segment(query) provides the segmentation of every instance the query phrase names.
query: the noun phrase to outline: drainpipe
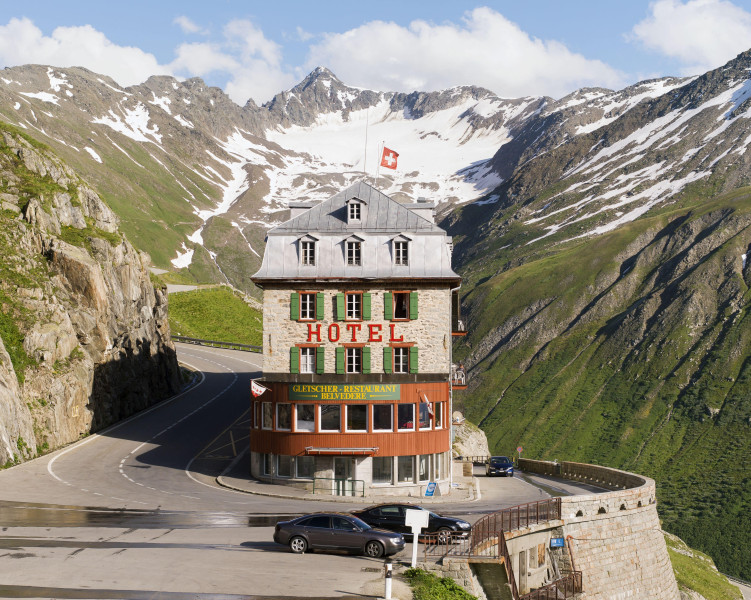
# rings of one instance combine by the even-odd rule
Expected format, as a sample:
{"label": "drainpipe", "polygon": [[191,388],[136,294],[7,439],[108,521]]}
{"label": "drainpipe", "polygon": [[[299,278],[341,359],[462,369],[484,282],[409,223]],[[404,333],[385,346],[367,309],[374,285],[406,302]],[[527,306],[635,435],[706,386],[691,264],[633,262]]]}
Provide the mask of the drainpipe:
{"label": "drainpipe", "polygon": [[453,363],[453,337],[452,333],[453,309],[453,299],[454,295],[461,287],[461,283],[458,287],[450,289],[450,313],[448,337],[449,341],[449,413],[448,417],[449,421],[450,448],[449,455],[450,459],[449,463],[450,467],[449,472],[450,475],[449,480],[449,494],[453,486],[453,441],[454,437],[453,414],[453,380],[451,371]]}

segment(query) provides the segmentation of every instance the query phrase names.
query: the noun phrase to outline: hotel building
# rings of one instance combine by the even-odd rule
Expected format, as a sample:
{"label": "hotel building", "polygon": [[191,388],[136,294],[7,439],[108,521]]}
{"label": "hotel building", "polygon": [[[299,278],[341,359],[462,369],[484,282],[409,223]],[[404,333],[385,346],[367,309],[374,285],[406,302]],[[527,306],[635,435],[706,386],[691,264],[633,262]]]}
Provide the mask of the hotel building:
{"label": "hotel building", "polygon": [[431,482],[437,493],[449,493],[451,476],[451,359],[452,335],[459,335],[458,292],[460,277],[451,269],[451,238],[434,223],[434,204],[422,201],[401,204],[361,181],[321,203],[290,203],[291,219],[269,231],[262,265],[252,280],[264,290],[263,383],[270,390],[251,401],[251,474],[259,479],[298,485],[327,494],[358,495],[380,494],[423,495]]}

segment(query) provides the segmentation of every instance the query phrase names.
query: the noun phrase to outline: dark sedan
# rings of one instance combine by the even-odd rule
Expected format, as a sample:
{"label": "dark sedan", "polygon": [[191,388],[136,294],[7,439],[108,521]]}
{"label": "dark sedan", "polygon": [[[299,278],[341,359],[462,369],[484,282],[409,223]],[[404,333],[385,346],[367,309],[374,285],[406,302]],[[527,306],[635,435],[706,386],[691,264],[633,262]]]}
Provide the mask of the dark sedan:
{"label": "dark sedan", "polygon": [[316,513],[277,523],[273,538],[276,543],[289,546],[293,553],[303,553],[308,550],[317,549],[342,550],[361,553],[374,558],[394,554],[402,550],[405,545],[404,537],[399,533],[376,529],[353,515],[334,513]]}
{"label": "dark sedan", "polygon": [[429,513],[428,527],[422,530],[422,534],[438,534],[438,543],[445,543],[451,539],[465,537],[469,534],[471,527],[470,523],[457,518],[440,515],[420,506],[406,503],[379,504],[360,510],[352,511],[352,514],[372,526],[400,533],[411,536],[411,528],[405,524],[406,509],[422,510]]}
{"label": "dark sedan", "polygon": [[505,476],[514,476],[514,467],[513,462],[507,456],[493,456],[490,457],[486,466],[486,476],[500,475]]}

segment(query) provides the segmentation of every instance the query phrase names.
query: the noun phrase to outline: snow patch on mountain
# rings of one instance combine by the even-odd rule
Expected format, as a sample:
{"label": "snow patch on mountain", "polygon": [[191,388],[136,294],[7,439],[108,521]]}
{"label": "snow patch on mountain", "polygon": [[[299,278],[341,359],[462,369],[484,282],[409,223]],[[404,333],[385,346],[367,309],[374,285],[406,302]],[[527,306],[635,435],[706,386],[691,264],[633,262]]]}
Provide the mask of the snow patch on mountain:
{"label": "snow patch on mountain", "polygon": [[115,113],[113,109],[109,110],[108,115],[93,119],[92,123],[105,125],[122,134],[138,142],[148,142],[160,145],[162,141],[162,135],[158,133],[158,127],[155,123],[150,127],[150,119],[148,110],[144,104],[138,102],[134,108],[119,107],[123,115],[124,119],[119,115]]}
{"label": "snow patch on mountain", "polygon": [[103,162],[101,158],[95,150],[90,147],[87,146],[83,149],[90,154],[95,161],[101,164]]}
{"label": "snow patch on mountain", "polygon": [[35,93],[25,92],[18,92],[22,95],[31,98],[42,100],[44,102],[50,103],[55,105],[59,105],[59,98],[53,94],[46,92],[39,92]]}

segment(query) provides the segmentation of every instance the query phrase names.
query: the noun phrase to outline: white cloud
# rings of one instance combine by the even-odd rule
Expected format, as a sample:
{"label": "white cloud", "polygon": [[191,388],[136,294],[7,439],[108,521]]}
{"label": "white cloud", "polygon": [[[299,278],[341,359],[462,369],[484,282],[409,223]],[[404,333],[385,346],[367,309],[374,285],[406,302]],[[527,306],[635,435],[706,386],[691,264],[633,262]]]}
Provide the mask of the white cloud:
{"label": "white cloud", "polygon": [[88,25],[71,27],[57,27],[50,36],[46,36],[27,18],[11,18],[7,25],[0,25],[0,65],[11,66],[33,63],[64,67],[80,66],[85,67],[97,73],[110,76],[120,84],[126,86],[141,83],[151,75],[170,74],[170,68],[160,64],[153,55],[134,47],[119,46],[111,42],[100,32]]}
{"label": "white cloud", "polygon": [[681,72],[688,75],[698,74],[718,67],[748,48],[751,37],[751,14],[727,0],[658,0],[650,5],[651,15],[633,27],[629,40],[639,42],[648,48],[680,61],[684,66]]}
{"label": "white cloud", "polygon": [[179,26],[183,32],[189,34],[193,34],[198,33],[203,34],[207,33],[206,31],[193,21],[186,16],[182,15],[175,18],[173,22]]}
{"label": "white cloud", "polygon": [[292,74],[286,71],[282,65],[282,49],[277,43],[265,37],[264,32],[248,20],[235,20],[228,23],[223,30],[223,41],[215,43],[182,44],[177,50],[177,57],[170,66],[177,73],[203,77],[216,72],[228,73],[229,79],[223,89],[236,103],[243,104],[250,98],[259,103],[269,100],[277,93],[293,84],[295,80]]}
{"label": "white cloud", "polygon": [[382,90],[405,91],[431,91],[459,85],[477,85],[485,87],[504,97],[535,95],[549,95],[559,97],[583,86],[603,86],[618,87],[625,83],[625,76],[599,60],[588,59],[569,50],[560,42],[533,38],[499,13],[489,8],[477,8],[465,14],[461,25],[451,23],[438,25],[418,20],[405,27],[389,22],[373,21],[346,32],[325,34],[322,42],[312,46],[307,65],[308,69],[321,65],[327,66],[347,83]]}

